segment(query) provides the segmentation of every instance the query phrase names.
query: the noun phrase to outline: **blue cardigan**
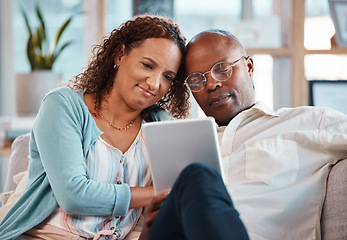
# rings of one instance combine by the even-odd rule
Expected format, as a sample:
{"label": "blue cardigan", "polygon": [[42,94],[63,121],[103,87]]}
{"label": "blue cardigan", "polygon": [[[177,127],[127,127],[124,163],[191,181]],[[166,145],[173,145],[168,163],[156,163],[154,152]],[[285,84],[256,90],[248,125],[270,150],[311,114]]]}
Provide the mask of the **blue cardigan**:
{"label": "blue cardigan", "polygon": [[[101,183],[87,178],[85,158],[91,146],[102,133],[98,128],[83,100],[83,93],[67,88],[59,88],[52,91],[44,98],[31,133],[30,147],[29,176],[24,194],[11,209],[0,224],[0,240],[13,239],[45,220],[59,206],[68,214],[109,216],[121,216],[127,213],[130,202],[130,188],[126,183],[122,185]],[[167,111],[151,112],[152,119],[156,121],[173,119]]]}

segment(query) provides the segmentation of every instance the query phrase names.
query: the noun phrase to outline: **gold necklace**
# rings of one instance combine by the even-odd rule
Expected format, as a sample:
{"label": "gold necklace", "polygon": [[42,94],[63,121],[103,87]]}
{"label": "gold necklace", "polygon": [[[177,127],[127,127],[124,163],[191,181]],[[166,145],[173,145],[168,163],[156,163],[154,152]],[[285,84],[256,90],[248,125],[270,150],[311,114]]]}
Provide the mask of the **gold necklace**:
{"label": "gold necklace", "polygon": [[128,125],[124,127],[120,127],[116,126],[102,114],[100,116],[105,120],[107,121],[110,126],[120,131],[125,131],[129,129],[133,124],[135,122],[136,118],[133,119]]}

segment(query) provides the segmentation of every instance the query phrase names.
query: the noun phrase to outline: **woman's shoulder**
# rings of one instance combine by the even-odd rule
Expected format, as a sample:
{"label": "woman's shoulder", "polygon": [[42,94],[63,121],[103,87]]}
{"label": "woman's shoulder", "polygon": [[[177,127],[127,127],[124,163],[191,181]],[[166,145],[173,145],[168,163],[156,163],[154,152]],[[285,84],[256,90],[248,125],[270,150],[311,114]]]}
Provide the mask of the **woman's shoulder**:
{"label": "woman's shoulder", "polygon": [[48,98],[46,97],[65,98],[76,98],[82,100],[83,100],[83,92],[72,89],[68,87],[60,87],[52,90],[46,95],[44,99]]}
{"label": "woman's shoulder", "polygon": [[42,114],[39,114],[41,119],[50,118],[52,115],[59,116],[59,121],[62,122],[66,119],[68,123],[72,118],[75,123],[79,122],[84,126],[92,126],[94,122],[89,120],[91,117],[87,106],[84,102],[83,96],[84,96],[83,92],[77,91],[73,89],[66,87],[60,87],[52,90],[47,94],[42,103],[39,112]]}
{"label": "woman's shoulder", "polygon": [[84,102],[83,97],[83,92],[77,91],[73,89],[66,87],[61,87],[52,90],[44,97],[43,102],[43,107],[50,107],[54,106],[56,108],[69,109],[69,111],[78,112],[82,111],[83,112],[89,111],[88,110],[88,109]]}

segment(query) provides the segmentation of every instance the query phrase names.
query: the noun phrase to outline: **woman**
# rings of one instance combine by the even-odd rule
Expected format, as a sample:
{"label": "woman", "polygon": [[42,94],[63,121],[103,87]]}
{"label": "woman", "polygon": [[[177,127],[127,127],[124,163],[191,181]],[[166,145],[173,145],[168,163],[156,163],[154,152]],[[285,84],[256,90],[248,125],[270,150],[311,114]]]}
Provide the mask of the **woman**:
{"label": "woman", "polygon": [[96,50],[94,57],[85,70],[68,83],[68,88],[55,89],[44,98],[31,134],[30,150],[29,175],[26,190],[21,198],[8,213],[0,225],[0,239],[13,239],[19,236],[23,239],[83,239],[106,234],[112,235],[113,239],[124,239],[136,224],[143,207],[149,204],[154,195],[153,188],[149,186],[151,180],[146,157],[143,150],[144,142],[141,132],[141,126],[146,121],[155,121],[186,117],[189,106],[188,102],[189,92],[183,81],[175,81],[185,49],[185,40],[178,27],[169,19],[153,16],[138,16],[121,25],[110,34]]}

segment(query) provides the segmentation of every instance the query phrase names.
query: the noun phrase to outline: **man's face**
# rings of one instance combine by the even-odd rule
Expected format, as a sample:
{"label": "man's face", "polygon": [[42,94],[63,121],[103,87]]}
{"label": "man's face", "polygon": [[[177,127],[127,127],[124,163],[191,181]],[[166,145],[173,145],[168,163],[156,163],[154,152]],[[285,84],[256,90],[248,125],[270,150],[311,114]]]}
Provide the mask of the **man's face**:
{"label": "man's face", "polygon": [[[253,72],[253,60],[249,57],[243,58],[236,64],[232,68],[232,74],[228,80],[222,82],[213,79],[210,73],[204,74],[207,80],[205,88],[198,92],[193,92],[193,96],[206,115],[214,117],[219,125],[226,125],[240,112],[251,107],[254,103],[254,91],[251,79]],[[218,62],[224,62],[233,63],[245,54],[242,47],[236,41],[219,34],[206,34],[199,37],[189,44],[185,60],[186,77],[193,73],[205,73],[211,70],[212,66]]]}

